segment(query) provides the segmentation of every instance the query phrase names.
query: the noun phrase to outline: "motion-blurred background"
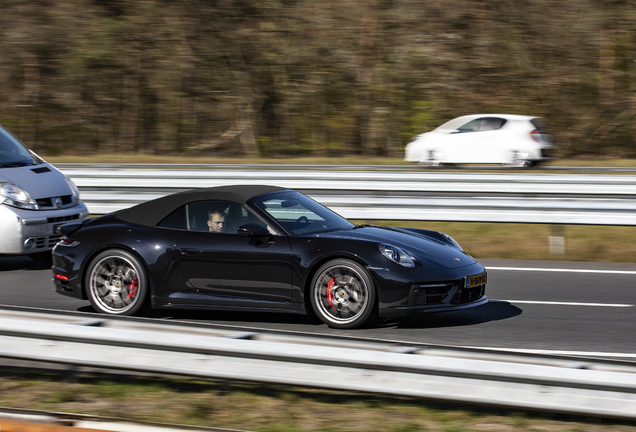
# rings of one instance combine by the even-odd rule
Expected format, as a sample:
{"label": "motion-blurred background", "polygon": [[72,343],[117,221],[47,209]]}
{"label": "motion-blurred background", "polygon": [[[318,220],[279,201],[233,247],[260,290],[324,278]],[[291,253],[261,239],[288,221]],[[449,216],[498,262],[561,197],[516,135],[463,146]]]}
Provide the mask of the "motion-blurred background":
{"label": "motion-blurred background", "polygon": [[425,2],[414,0],[187,0],[0,0],[0,122],[41,155],[128,153],[218,155],[249,157],[330,156],[373,156],[403,158],[403,148],[413,137],[459,115],[491,112],[536,115],[547,120],[559,156],[636,157],[636,68],[636,2],[632,0],[538,0],[519,2],[508,0],[452,0]]}

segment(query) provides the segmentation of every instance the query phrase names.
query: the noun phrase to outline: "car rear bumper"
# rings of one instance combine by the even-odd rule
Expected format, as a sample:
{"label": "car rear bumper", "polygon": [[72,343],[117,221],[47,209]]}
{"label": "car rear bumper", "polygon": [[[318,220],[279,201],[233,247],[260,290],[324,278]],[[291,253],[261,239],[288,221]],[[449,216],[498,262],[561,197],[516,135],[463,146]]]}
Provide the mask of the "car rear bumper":
{"label": "car rear bumper", "polygon": [[537,156],[531,159],[533,162],[538,163],[542,163],[550,161],[556,159],[555,154],[556,156],[556,150],[554,147],[550,146],[551,147],[546,147],[539,149],[538,154]]}

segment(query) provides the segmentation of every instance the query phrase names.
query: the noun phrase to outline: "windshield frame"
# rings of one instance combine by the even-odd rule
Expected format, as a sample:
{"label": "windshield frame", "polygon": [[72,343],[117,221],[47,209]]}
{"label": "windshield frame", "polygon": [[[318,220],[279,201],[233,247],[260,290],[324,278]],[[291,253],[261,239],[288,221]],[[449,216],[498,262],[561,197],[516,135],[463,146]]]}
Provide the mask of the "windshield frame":
{"label": "windshield frame", "polygon": [[[337,231],[354,229],[355,225],[343,217],[332,210],[309,197],[297,191],[291,190],[285,190],[268,193],[251,198],[247,202],[249,206],[276,223],[279,228],[290,236],[299,237]],[[307,227],[295,229],[291,220],[286,220],[276,217],[276,212],[271,213],[271,209],[291,208],[292,206],[284,207],[282,203],[289,201],[298,201],[299,206],[312,213],[317,217],[312,219],[314,221],[307,224]],[[265,201],[280,200],[281,207],[271,207],[269,210],[265,205]],[[320,227],[311,225],[321,223]],[[308,217],[309,213],[305,212]]]}

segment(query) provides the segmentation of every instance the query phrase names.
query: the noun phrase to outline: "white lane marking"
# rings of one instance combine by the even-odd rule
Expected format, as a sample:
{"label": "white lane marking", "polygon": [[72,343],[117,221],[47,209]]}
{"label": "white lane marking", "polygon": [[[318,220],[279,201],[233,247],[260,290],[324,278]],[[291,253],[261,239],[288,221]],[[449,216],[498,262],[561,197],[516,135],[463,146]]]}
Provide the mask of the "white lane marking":
{"label": "white lane marking", "polygon": [[616,307],[623,308],[632,307],[635,305],[627,304],[614,304],[592,303],[570,302],[541,301],[514,300],[504,300],[499,299],[491,301],[499,302],[518,303],[533,304],[556,305],[579,306],[607,307]]}
{"label": "white lane marking", "polygon": [[[531,354],[550,355],[582,356],[591,357],[605,357],[628,358],[636,358],[636,354],[632,353],[619,353],[597,352],[575,351],[544,350],[532,349],[522,349],[500,348],[493,348],[489,347],[488,350],[494,351],[511,352]],[[485,348],[483,347],[466,347],[466,348],[483,350]]]}
{"label": "white lane marking", "polygon": [[613,274],[621,274],[636,275],[636,271],[605,270],[581,269],[563,269],[541,268],[529,268],[507,267],[486,267],[487,270],[519,271],[551,272],[561,272],[584,273]]}

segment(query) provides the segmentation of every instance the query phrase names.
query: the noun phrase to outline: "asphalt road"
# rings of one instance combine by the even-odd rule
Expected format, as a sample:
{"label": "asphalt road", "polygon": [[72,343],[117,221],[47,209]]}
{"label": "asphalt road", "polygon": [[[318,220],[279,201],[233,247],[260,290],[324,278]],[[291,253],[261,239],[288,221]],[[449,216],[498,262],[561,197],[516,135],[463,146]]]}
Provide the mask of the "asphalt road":
{"label": "asphalt road", "polygon": [[[320,323],[314,317],[249,313],[171,311],[152,314],[159,319],[195,320],[210,323],[250,327],[256,329],[277,329],[325,334],[346,335],[376,339],[470,347],[483,347],[558,353],[594,354],[629,361],[636,361],[636,264],[586,263],[539,261],[480,260],[488,269],[487,294],[490,300],[488,304],[473,309],[448,313],[436,313],[384,323],[378,327],[355,330],[334,330]],[[51,280],[50,262],[36,262],[26,257],[0,257],[0,304],[72,311],[94,312],[88,302],[55,294]]]}

